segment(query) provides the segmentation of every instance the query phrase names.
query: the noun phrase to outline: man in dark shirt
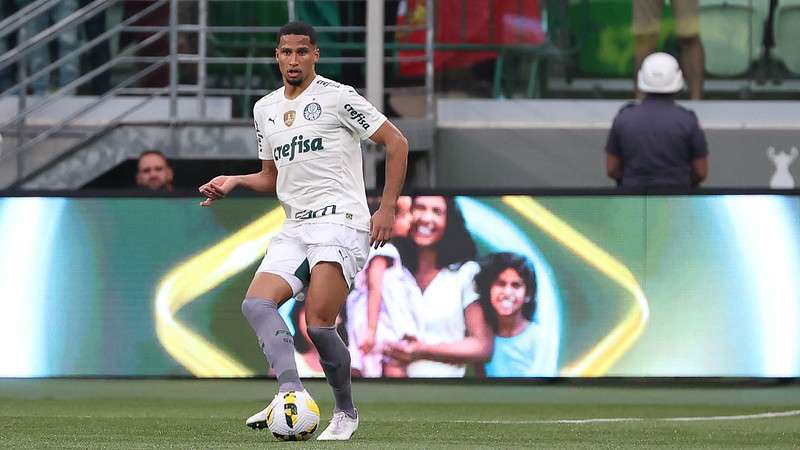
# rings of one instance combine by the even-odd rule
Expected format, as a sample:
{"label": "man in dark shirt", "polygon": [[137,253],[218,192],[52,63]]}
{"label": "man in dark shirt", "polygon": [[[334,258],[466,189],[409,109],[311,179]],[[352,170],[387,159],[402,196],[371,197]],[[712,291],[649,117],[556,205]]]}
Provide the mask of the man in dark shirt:
{"label": "man in dark shirt", "polygon": [[707,177],[708,167],[707,157],[708,153],[706,140],[695,113],[676,104],[673,96],[684,87],[683,77],[677,61],[670,55],[663,53],[654,53],[645,59],[638,75],[638,88],[647,95],[640,104],[630,103],[622,108],[615,119],[609,134],[606,146],[608,176],[616,181],[621,187],[684,187],[697,186]]}

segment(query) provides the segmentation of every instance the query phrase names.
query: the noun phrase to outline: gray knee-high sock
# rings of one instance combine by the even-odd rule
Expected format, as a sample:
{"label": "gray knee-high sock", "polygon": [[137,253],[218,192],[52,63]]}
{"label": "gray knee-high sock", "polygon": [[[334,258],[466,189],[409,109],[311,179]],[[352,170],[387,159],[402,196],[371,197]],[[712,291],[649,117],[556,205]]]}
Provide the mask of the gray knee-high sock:
{"label": "gray knee-high sock", "polygon": [[294,354],[295,350],[292,336],[278,312],[276,303],[270,300],[247,298],[242,302],[242,312],[257,335],[259,344],[267,360],[276,374],[280,392],[285,392],[293,390],[304,390],[298,375]]}
{"label": "gray knee-high sock", "polygon": [[335,401],[335,411],[342,411],[355,419],[356,414],[351,395],[350,353],[334,327],[316,327],[308,326],[308,333],[319,353],[321,363],[327,379],[333,390]]}

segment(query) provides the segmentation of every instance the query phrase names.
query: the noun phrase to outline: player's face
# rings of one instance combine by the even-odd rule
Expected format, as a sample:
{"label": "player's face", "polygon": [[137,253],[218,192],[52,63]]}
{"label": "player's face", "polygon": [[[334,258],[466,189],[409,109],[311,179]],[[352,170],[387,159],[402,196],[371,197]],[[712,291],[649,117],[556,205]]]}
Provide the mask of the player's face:
{"label": "player's face", "polygon": [[138,166],[137,177],[137,184],[142,187],[153,190],[157,190],[162,189],[171,185],[173,177],[173,172],[164,159],[160,155],[154,154],[148,154],[140,158]]}
{"label": "player's face", "polygon": [[396,216],[393,228],[392,235],[403,237],[407,237],[411,226],[412,217],[411,210],[411,198],[408,196],[400,196],[397,201]]}
{"label": "player's face", "polygon": [[424,247],[431,246],[439,242],[443,237],[446,227],[447,204],[444,197],[438,196],[422,196],[415,197],[411,210],[412,217],[411,236],[414,242],[419,246]]}
{"label": "player's face", "polygon": [[283,79],[289,84],[295,86],[299,86],[310,76],[314,75],[314,66],[319,58],[319,49],[311,43],[309,36],[301,35],[284,35],[280,37],[280,42],[276,50],[276,57]]}
{"label": "player's face", "polygon": [[498,276],[490,288],[490,300],[491,304],[498,316],[510,316],[519,313],[526,300],[526,286],[523,280],[515,270],[510,267],[501,272]]}

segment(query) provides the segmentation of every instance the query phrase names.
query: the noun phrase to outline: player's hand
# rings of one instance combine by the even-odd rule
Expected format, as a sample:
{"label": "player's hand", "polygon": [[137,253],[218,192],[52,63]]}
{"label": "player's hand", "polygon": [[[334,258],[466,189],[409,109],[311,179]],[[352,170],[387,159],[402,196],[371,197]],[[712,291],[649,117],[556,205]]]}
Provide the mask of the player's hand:
{"label": "player's hand", "polygon": [[204,206],[210,206],[213,201],[224,197],[234,189],[236,185],[236,181],[235,177],[229,176],[219,176],[214,178],[209,182],[203,185],[199,188],[199,192],[207,198],[199,205]]}
{"label": "player's hand", "polygon": [[370,245],[376,249],[385,245],[391,237],[392,230],[395,219],[395,209],[392,207],[387,207],[381,206],[371,218],[370,227]]}
{"label": "player's hand", "polygon": [[370,331],[368,330],[361,343],[358,348],[365,354],[370,353],[373,349],[375,347],[376,335],[375,331]]}

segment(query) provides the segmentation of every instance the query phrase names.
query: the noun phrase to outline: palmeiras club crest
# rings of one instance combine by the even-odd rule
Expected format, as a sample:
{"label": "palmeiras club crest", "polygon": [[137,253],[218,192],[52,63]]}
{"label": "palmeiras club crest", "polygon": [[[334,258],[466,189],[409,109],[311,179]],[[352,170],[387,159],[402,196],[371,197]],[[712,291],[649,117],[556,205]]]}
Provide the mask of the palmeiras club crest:
{"label": "palmeiras club crest", "polygon": [[296,115],[296,111],[292,110],[284,112],[284,122],[288,128],[289,127],[293,125]]}
{"label": "palmeiras club crest", "polygon": [[319,103],[313,102],[307,105],[304,109],[303,113],[305,120],[312,121],[318,119],[321,115],[321,107]]}

